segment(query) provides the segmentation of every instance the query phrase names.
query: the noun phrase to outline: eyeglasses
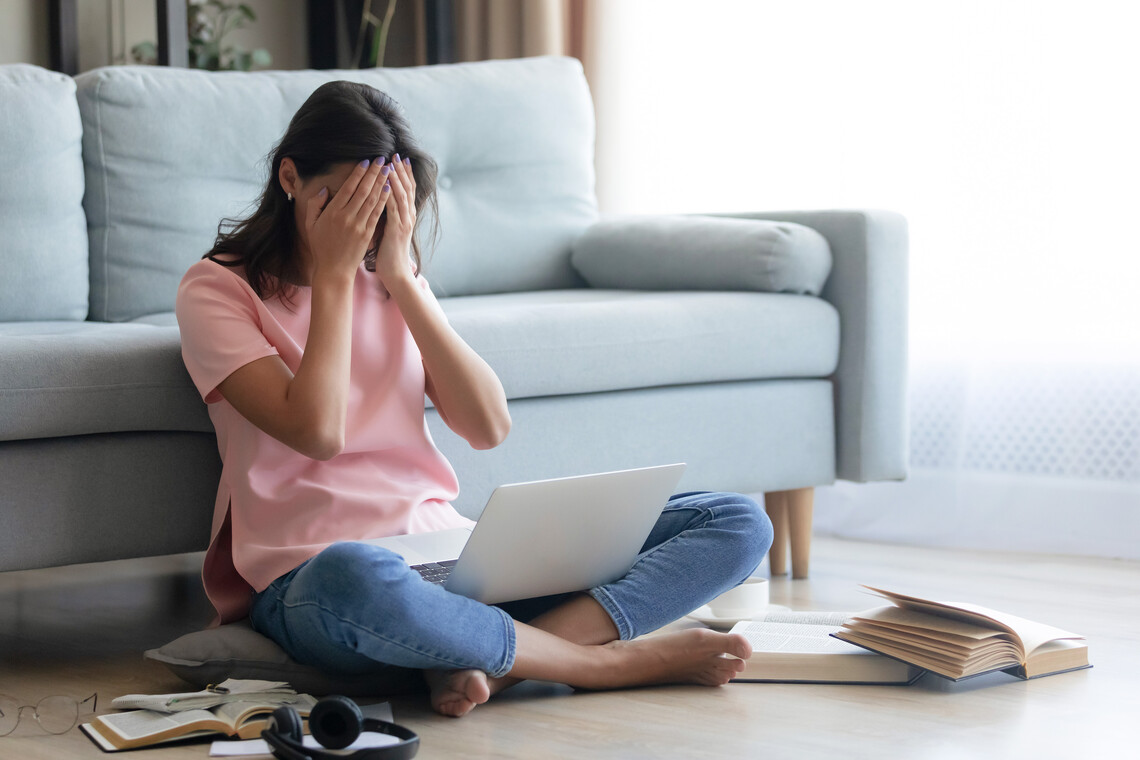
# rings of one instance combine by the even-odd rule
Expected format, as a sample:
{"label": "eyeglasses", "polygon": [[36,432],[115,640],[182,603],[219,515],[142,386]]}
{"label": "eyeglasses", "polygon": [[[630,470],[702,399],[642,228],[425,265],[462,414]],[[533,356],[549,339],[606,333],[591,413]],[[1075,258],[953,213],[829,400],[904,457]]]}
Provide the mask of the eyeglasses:
{"label": "eyeglasses", "polygon": [[97,707],[97,694],[93,694],[87,698],[80,701],[72,697],[60,695],[44,697],[35,704],[20,705],[16,698],[6,695],[0,695],[0,737],[7,736],[15,730],[25,709],[31,709],[36,721],[44,731],[50,734],[63,734],[73,728],[78,721],[80,705],[91,703],[90,711],[94,712]]}

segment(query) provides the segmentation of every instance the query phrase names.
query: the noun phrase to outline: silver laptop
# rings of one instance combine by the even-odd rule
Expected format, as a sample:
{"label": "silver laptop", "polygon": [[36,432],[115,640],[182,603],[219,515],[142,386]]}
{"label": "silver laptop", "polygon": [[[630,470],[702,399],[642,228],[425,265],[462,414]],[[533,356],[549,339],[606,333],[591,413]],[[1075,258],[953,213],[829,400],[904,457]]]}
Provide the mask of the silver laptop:
{"label": "silver laptop", "polygon": [[366,542],[398,553],[427,579],[444,585],[447,590],[490,604],[588,589],[616,580],[629,571],[661,512],[680,481],[685,464],[672,464],[652,467],[500,486],[494,491],[475,527],[375,539]]}

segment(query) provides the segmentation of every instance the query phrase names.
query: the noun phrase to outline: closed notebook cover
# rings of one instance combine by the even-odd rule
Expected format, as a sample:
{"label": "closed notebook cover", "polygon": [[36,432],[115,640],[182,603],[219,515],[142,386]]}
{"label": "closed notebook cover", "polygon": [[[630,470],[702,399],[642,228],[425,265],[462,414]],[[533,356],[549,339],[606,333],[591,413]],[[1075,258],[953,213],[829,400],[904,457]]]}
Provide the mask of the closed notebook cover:
{"label": "closed notebook cover", "polygon": [[921,668],[911,665],[913,673],[908,680],[890,681],[811,680],[794,679],[796,680],[741,677],[731,679],[731,683],[784,683],[830,685],[865,685],[908,686],[913,684],[927,672]]}

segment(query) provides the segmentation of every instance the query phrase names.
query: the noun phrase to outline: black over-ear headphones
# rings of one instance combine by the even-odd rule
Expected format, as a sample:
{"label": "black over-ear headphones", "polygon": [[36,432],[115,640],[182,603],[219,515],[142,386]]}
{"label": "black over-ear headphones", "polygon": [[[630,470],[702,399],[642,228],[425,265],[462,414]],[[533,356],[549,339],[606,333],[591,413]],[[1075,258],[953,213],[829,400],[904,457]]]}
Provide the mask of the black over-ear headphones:
{"label": "black over-ear headphones", "polygon": [[409,760],[415,756],[419,747],[419,737],[412,731],[394,723],[373,719],[365,719],[356,703],[344,696],[331,696],[323,699],[314,706],[309,717],[310,734],[326,749],[343,749],[356,741],[362,731],[386,734],[399,738],[399,743],[382,747],[357,750],[347,755],[312,749],[302,746],[303,721],[294,708],[287,706],[276,708],[261,735],[272,749],[273,755],[281,760],[330,760],[348,757],[354,760]]}

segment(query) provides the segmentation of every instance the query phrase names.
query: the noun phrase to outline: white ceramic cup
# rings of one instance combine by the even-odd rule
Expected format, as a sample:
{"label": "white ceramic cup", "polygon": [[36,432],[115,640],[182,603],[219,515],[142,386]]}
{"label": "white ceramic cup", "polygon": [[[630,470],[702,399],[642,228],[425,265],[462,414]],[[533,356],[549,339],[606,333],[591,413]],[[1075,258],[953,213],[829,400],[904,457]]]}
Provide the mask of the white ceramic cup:
{"label": "white ceramic cup", "polygon": [[749,618],[763,611],[769,605],[769,583],[767,578],[750,577],[741,584],[723,593],[708,603],[709,610],[714,616],[722,618]]}

